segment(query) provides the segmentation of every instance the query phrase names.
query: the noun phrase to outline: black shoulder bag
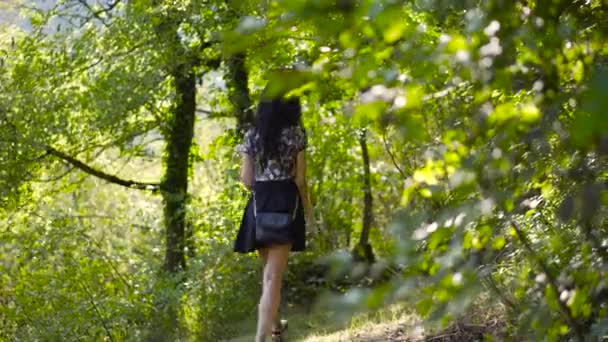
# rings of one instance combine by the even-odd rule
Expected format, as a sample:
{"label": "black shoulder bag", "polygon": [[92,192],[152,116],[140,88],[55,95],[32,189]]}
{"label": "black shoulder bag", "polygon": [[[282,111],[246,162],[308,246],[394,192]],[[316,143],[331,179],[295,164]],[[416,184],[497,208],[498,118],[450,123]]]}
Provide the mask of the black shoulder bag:
{"label": "black shoulder bag", "polygon": [[255,222],[256,224],[255,235],[256,241],[265,244],[282,244],[292,242],[291,233],[291,226],[295,219],[299,204],[299,194],[296,193],[295,205],[292,212],[272,212],[258,211],[255,196],[255,192],[253,192],[253,201]]}

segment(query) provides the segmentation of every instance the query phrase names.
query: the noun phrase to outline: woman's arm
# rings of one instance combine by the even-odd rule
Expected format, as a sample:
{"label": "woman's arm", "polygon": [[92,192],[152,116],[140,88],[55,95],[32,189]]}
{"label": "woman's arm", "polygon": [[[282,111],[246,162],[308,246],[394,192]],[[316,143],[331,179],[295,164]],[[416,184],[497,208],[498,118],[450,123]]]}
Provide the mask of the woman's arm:
{"label": "woman's arm", "polygon": [[295,182],[297,186],[303,203],[303,207],[305,214],[307,223],[310,225],[314,224],[312,212],[312,206],[308,194],[308,190],[306,176],[306,162],[305,151],[301,151],[297,153],[296,164],[296,169]]}
{"label": "woman's arm", "polygon": [[241,169],[240,173],[240,177],[241,181],[247,188],[251,189],[253,185],[254,181],[254,169],[253,158],[249,155],[245,153],[242,153]]}

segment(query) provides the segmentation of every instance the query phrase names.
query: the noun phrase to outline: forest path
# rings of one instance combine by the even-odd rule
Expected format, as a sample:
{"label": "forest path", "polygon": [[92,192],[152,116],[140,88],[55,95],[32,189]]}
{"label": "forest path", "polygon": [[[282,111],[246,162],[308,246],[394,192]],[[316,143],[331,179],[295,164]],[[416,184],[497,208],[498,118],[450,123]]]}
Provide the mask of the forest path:
{"label": "forest path", "polygon": [[[347,321],[337,319],[337,316],[324,312],[306,312],[296,309],[289,310],[285,317],[289,320],[288,341],[293,342],[339,342],[343,341],[364,342],[399,341],[423,341],[424,328],[420,327],[418,319],[414,316],[405,312],[402,308],[391,308],[379,312],[367,314],[360,314]],[[249,342],[254,341],[255,331],[255,320],[247,320],[233,326],[242,333],[236,337],[224,341],[228,342]]]}

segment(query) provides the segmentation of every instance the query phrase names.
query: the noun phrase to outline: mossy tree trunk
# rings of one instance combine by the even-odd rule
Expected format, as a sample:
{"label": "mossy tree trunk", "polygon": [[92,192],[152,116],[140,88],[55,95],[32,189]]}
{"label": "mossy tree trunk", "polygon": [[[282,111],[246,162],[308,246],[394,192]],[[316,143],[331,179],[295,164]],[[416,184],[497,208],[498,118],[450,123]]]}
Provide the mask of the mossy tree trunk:
{"label": "mossy tree trunk", "polygon": [[372,247],[369,241],[370,230],[371,230],[373,223],[373,201],[371,183],[371,177],[370,164],[367,140],[367,130],[363,129],[360,134],[359,141],[362,153],[363,171],[363,215],[361,235],[359,241],[354,248],[352,252],[354,259],[358,261],[362,261],[371,263],[375,261],[375,258]]}
{"label": "mossy tree trunk", "polygon": [[166,139],[164,173],[161,187],[164,204],[164,221],[166,229],[165,271],[174,273],[186,267],[186,258],[185,253],[187,224],[186,209],[188,198],[188,183],[190,163],[190,153],[194,132],[196,101],[196,78],[192,67],[186,63],[176,67],[172,73],[176,94],[176,101],[166,133]]}

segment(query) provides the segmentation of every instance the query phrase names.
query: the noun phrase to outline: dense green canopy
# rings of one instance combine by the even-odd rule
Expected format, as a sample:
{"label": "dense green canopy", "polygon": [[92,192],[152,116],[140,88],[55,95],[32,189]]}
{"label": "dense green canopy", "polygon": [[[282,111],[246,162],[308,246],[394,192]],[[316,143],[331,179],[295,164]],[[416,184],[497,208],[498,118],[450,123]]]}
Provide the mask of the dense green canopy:
{"label": "dense green canopy", "polygon": [[352,288],[340,286],[333,310],[375,309],[394,303],[406,303],[428,322],[446,325],[468,313],[474,303],[501,309],[497,315],[515,340],[599,339],[607,334],[608,267],[608,5],[607,1],[537,0],[502,1],[390,0],[231,0],[61,0],[3,3],[0,26],[0,322],[0,340],[130,340],[153,339],[217,340],[227,322],[247,316],[254,309],[259,289],[256,259],[230,253],[247,194],[238,181],[238,162],[233,149],[251,118],[261,91],[268,85],[269,94],[289,93],[302,97],[308,140],[308,176],[318,229],[309,231],[309,252],[293,257],[291,299],[319,294],[325,285],[310,291],[310,275],[320,257],[332,269],[320,275],[329,282],[355,278]]}

